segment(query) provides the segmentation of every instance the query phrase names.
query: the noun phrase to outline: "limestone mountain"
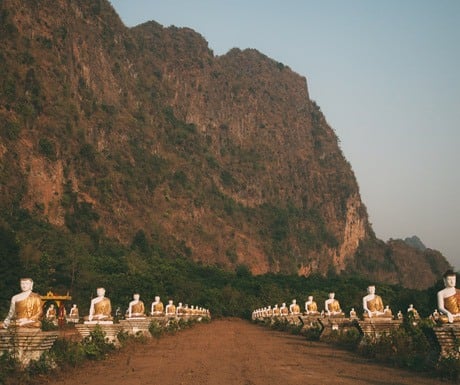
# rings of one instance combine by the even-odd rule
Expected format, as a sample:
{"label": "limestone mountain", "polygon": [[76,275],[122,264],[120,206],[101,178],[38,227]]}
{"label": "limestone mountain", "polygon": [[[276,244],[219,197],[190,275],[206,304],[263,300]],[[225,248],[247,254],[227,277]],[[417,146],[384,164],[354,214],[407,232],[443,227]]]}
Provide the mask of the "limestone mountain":
{"label": "limestone mountain", "polygon": [[[254,49],[242,50],[235,48],[221,56],[215,56],[202,36],[189,28],[163,27],[154,21],[127,29],[107,0],[45,0],[41,1],[1,0],[0,5],[0,208],[3,225],[14,228],[21,241],[21,259],[37,262],[44,253],[51,253],[41,235],[28,233],[24,224],[31,220],[49,224],[52,230],[96,247],[102,236],[124,244],[158,245],[172,255],[184,255],[197,262],[230,268],[245,265],[255,274],[274,272],[303,274],[355,272],[375,279],[419,288],[431,286],[449,266],[443,255],[378,240],[373,233],[352,168],[341,152],[337,137],[317,105],[309,96],[306,79]],[[414,271],[419,280],[413,282]]]}

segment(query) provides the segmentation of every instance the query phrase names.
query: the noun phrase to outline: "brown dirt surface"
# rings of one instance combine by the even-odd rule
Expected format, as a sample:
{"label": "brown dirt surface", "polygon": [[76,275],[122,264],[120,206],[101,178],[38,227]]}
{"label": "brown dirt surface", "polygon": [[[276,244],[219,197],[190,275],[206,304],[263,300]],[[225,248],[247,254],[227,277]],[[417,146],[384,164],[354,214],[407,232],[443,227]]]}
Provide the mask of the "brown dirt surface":
{"label": "brown dirt surface", "polygon": [[88,363],[81,367],[57,374],[48,384],[71,385],[98,385],[113,384],[136,385],[142,384],[165,385],[199,384],[220,385],[324,384],[365,385],[434,385],[447,383],[428,376],[383,366],[372,362],[353,353],[322,343],[308,341],[303,337],[264,328],[239,319],[220,319],[207,324],[199,324],[173,335],[151,340],[145,344],[133,344],[112,355],[106,361]]}

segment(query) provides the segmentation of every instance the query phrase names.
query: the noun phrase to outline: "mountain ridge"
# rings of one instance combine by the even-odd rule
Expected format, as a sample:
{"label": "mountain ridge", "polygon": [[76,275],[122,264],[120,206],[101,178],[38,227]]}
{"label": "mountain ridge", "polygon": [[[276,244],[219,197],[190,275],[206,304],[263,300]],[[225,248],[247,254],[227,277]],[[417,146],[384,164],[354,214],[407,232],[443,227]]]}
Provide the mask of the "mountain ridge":
{"label": "mountain ridge", "polygon": [[[2,124],[1,161],[14,167],[3,167],[1,177],[3,197],[0,202],[5,223],[11,213],[26,210],[30,215],[79,237],[87,233],[95,244],[102,235],[128,245],[139,238],[202,263],[232,268],[246,264],[254,274],[277,272],[302,274],[354,272],[395,283],[407,283],[411,275],[403,255],[413,255],[411,251],[378,240],[372,230],[356,179],[338,144],[337,137],[317,105],[309,96],[306,78],[254,49],[235,49],[216,57],[202,36],[189,28],[164,27],[153,21],[128,29],[107,1],[45,1],[41,3],[5,0],[1,4],[2,29],[0,66],[3,80],[0,98],[0,120]],[[440,253],[428,256],[425,251],[416,251],[421,279],[408,285],[427,288],[440,278],[439,272],[450,265]],[[22,259],[27,259],[27,245],[40,243],[23,235]]]}

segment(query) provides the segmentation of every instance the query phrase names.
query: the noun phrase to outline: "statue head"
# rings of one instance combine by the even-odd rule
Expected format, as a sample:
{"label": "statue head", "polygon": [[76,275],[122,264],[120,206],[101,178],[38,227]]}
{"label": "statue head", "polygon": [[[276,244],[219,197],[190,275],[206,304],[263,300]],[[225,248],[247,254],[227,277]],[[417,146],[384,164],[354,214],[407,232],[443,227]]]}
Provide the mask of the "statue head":
{"label": "statue head", "polygon": [[99,297],[103,297],[105,294],[105,289],[101,287],[97,288],[97,296]]}
{"label": "statue head", "polygon": [[294,304],[296,304],[296,299],[293,299],[292,302]]}
{"label": "statue head", "polygon": [[367,292],[369,294],[375,294],[375,287],[374,285],[370,285],[369,287],[368,285]]}
{"label": "statue head", "polygon": [[133,299],[137,301],[140,299],[140,294],[136,293],[133,295]]}
{"label": "statue head", "polygon": [[33,280],[30,278],[21,278],[20,281],[20,287],[23,292],[34,289],[33,288]]}
{"label": "statue head", "polygon": [[155,301],[158,302],[160,301],[160,296],[155,296]]}
{"label": "statue head", "polygon": [[330,293],[329,294],[329,299],[334,299],[335,295],[335,294],[336,293],[332,292]]}
{"label": "statue head", "polygon": [[446,287],[455,287],[456,285],[456,273],[452,270],[448,270],[443,276],[444,283]]}
{"label": "statue head", "polygon": [[313,301],[313,296],[308,296],[308,301]]}
{"label": "statue head", "polygon": [[169,300],[168,302],[171,306],[173,304],[173,300]]}

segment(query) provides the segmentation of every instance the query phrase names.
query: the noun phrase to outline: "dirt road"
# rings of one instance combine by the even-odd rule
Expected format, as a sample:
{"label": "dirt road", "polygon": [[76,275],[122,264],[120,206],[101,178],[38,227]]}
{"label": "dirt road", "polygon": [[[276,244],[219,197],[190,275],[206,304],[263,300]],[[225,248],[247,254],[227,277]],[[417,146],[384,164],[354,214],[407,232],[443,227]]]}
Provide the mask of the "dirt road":
{"label": "dirt road", "polygon": [[447,383],[431,378],[423,377],[416,374],[371,363],[365,359],[348,352],[320,343],[307,342],[303,337],[270,330],[239,319],[216,320],[209,324],[196,325],[192,328],[157,340],[153,339],[145,345],[138,344],[112,356],[107,361],[91,363],[66,374],[59,374],[52,384],[69,385],[112,385],[116,384],[133,385],[179,385],[184,384],[217,385],[294,385],[299,384],[390,385],[434,385]]}

